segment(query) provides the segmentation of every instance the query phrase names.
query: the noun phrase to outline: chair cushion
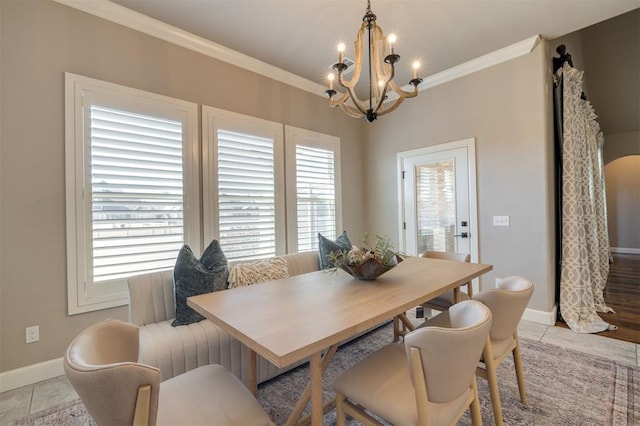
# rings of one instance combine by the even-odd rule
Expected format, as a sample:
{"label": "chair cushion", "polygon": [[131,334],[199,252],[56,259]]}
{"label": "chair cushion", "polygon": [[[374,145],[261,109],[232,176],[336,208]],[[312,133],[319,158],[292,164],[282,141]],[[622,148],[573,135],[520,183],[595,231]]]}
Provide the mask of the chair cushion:
{"label": "chair cushion", "polygon": [[253,425],[271,425],[271,421],[261,406],[249,391],[236,377],[223,367],[219,365],[212,364],[195,369],[161,383],[160,388],[157,421],[157,425]]}
{"label": "chair cushion", "polygon": [[335,241],[329,239],[318,233],[319,253],[320,269],[329,269],[335,267],[334,263],[330,258],[331,254],[337,251],[348,251],[352,249],[352,245],[347,236],[346,231],[344,231],[341,235],[337,237]]}
{"label": "chair cushion", "polygon": [[[416,399],[411,380],[408,362],[403,344],[391,344],[371,354],[348,370],[335,380],[333,386],[336,391],[346,396],[350,400],[369,409],[374,413],[394,424],[406,425],[419,423],[416,405]],[[429,411],[431,415],[431,424],[449,424],[454,417],[464,408],[472,391],[470,390],[451,403],[443,404],[429,403]]]}
{"label": "chair cushion", "polygon": [[[444,311],[451,307],[454,303],[454,291],[450,290],[426,302],[422,305],[423,307],[437,310]],[[460,291],[460,301],[471,299],[464,291]]]}
{"label": "chair cushion", "polygon": [[200,259],[195,256],[188,245],[184,245],[178,255],[174,269],[174,283],[176,310],[172,326],[185,325],[203,320],[205,318],[187,306],[186,299],[192,296],[227,289],[228,269],[227,260],[217,240],[213,240],[205,250]]}

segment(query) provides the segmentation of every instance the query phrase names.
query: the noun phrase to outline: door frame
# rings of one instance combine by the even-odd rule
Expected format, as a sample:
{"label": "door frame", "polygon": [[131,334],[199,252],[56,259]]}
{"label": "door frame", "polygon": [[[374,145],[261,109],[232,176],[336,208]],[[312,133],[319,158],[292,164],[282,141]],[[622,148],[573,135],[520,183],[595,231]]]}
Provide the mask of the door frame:
{"label": "door frame", "polygon": [[477,200],[476,169],[475,137],[462,140],[444,143],[407,151],[397,153],[398,187],[398,212],[399,246],[401,250],[406,250],[406,229],[404,229],[405,217],[405,202],[403,178],[403,164],[404,160],[410,157],[436,153],[438,152],[462,148],[467,148],[468,170],[469,202],[469,220],[470,246],[471,262],[479,262],[479,242]]}

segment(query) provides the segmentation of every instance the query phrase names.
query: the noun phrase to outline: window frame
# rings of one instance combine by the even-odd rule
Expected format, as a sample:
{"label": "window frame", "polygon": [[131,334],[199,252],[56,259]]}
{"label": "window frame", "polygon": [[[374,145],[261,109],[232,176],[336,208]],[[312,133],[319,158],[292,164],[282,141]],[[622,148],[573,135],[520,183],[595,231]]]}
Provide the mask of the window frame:
{"label": "window frame", "polygon": [[342,220],[342,195],[340,138],[338,137],[292,126],[285,125],[285,149],[287,185],[287,218],[291,219],[287,221],[287,245],[290,253],[298,253],[298,247],[297,199],[296,160],[296,148],[298,145],[334,151],[335,210],[336,214],[335,223],[337,236],[341,234],[343,229]]}
{"label": "window frame", "polygon": [[72,315],[120,306],[129,304],[126,278],[98,283],[94,283],[91,276],[92,242],[91,168],[90,164],[91,127],[89,110],[92,104],[99,104],[104,106],[168,118],[183,122],[183,165],[184,243],[189,245],[196,251],[202,251],[200,224],[199,157],[198,132],[198,108],[197,104],[71,73],[65,73],[65,170],[66,204],[67,279],[68,314]]}
{"label": "window frame", "polygon": [[276,255],[282,255],[287,252],[286,239],[286,207],[285,176],[284,139],[283,124],[253,117],[208,106],[202,104],[202,128],[203,152],[202,156],[203,196],[203,228],[204,240],[208,241],[219,238],[218,178],[218,148],[217,140],[218,129],[254,135],[267,138],[272,138],[274,142],[274,184],[275,206],[275,249]]}

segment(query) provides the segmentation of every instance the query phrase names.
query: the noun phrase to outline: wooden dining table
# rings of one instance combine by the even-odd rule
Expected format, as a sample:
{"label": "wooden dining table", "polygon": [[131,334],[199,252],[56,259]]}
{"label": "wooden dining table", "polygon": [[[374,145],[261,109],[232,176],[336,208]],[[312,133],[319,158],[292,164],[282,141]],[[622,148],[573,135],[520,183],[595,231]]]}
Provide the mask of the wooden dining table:
{"label": "wooden dining table", "polygon": [[452,290],[491,270],[493,265],[410,257],[373,281],[358,281],[342,270],[327,270],[308,273],[249,286],[195,296],[187,299],[187,304],[248,347],[248,388],[257,396],[257,353],[278,367],[283,367],[308,358],[310,367],[310,381],[290,416],[287,424],[297,424],[310,398],[312,425],[321,425],[324,412],[322,391],[324,373],[340,343],[399,315],[404,316],[405,312],[447,291]]}

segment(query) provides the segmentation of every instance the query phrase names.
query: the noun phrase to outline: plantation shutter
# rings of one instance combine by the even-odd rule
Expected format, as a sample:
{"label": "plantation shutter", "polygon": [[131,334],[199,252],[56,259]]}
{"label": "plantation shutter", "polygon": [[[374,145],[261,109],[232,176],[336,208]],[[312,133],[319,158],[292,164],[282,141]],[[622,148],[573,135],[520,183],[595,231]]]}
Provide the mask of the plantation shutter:
{"label": "plantation shutter", "polygon": [[182,122],[93,105],[91,109],[91,182],[93,282],[122,278],[141,273],[166,269],[174,266],[177,255],[184,241],[183,215]]}
{"label": "plantation shutter", "polygon": [[334,151],[302,145],[296,145],[296,189],[298,240],[298,251],[307,251],[316,250],[318,246],[318,232],[330,239],[336,239],[336,196]]}
{"label": "plantation shutter", "polygon": [[275,161],[274,156],[274,139],[219,129],[217,129],[217,145],[219,241],[222,249],[229,260],[246,260],[272,257],[276,255]]}

